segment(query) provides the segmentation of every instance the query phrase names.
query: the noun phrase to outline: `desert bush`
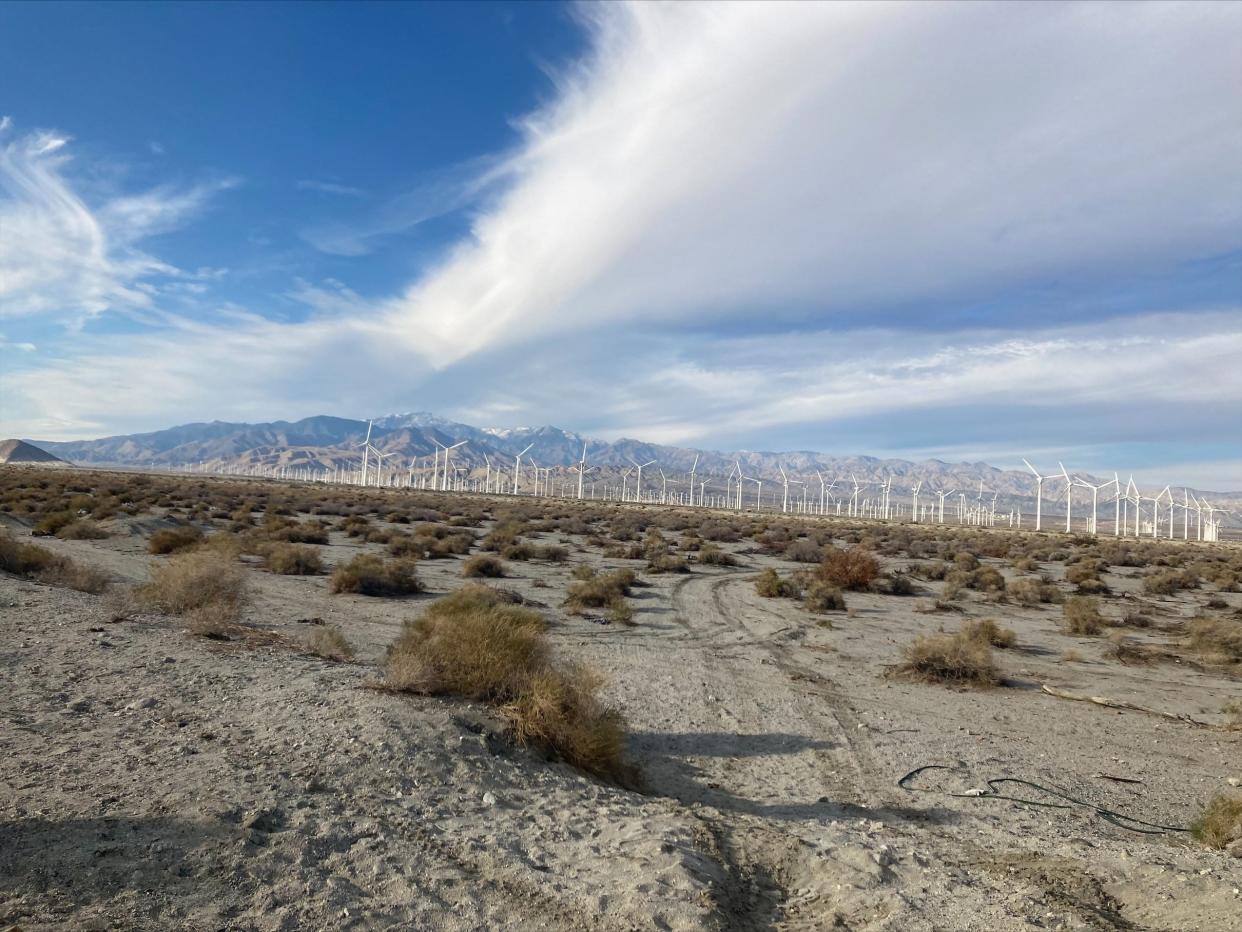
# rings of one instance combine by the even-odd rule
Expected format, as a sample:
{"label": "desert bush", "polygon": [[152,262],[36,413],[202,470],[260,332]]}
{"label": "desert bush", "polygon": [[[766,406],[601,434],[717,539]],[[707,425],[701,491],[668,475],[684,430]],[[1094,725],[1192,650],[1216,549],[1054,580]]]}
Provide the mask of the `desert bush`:
{"label": "desert bush", "polygon": [[1199,618],[1190,621],[1187,627],[1188,643],[1191,648],[1214,659],[1226,662],[1235,662],[1242,661],[1242,622],[1231,620]]}
{"label": "desert bush", "polygon": [[598,695],[600,679],[584,667],[555,665],[551,660],[542,617],[530,609],[499,603],[476,587],[473,591],[437,601],[417,620],[409,622],[389,650],[385,665],[385,683],[390,688],[430,694],[452,694],[497,704],[518,742],[542,745],[587,772],[604,775],[621,773],[624,724],[619,714],[603,705]]}
{"label": "desert bush", "polygon": [[139,605],[167,614],[182,615],[198,611],[205,615],[212,614],[231,621],[239,614],[247,599],[247,588],[241,569],[234,563],[215,553],[204,551],[177,555],[167,562],[153,566],[149,583],[135,589],[134,596]]}
{"label": "desert bush", "polygon": [[799,538],[790,543],[784,550],[784,558],[795,562],[810,563],[818,563],[823,557],[823,549],[812,540],[805,538]]}
{"label": "desert bush", "polygon": [[840,588],[822,580],[814,579],[804,592],[804,604],[811,612],[846,611],[846,605],[844,596]]}
{"label": "desert bush", "polygon": [[43,547],[14,540],[6,533],[0,533],[0,570],[16,575],[32,579],[45,584],[65,587],[93,594],[99,594],[108,588],[110,581],[108,575],[93,567],[86,566],[64,556],[57,555]]}
{"label": "desert bush", "polygon": [[423,587],[417,576],[416,561],[406,558],[386,560],[371,554],[359,554],[345,564],[337,567],[331,576],[330,589],[332,593],[354,593],[362,595],[380,597],[405,595],[421,592]]}
{"label": "desert bush", "polygon": [[1016,571],[1029,573],[1034,572],[1038,569],[1038,564],[1031,556],[1023,556],[1012,561],[1011,565]]}
{"label": "desert bush", "polygon": [[1220,849],[1242,839],[1242,791],[1233,791],[1216,795],[1211,799],[1197,819],[1192,823],[1191,830],[1194,837],[1208,847]]}
{"label": "desert bush", "polygon": [[576,614],[586,608],[601,608],[609,605],[618,598],[629,595],[636,578],[632,570],[623,569],[604,574],[598,574],[586,579],[579,580],[570,585],[564,605]]}
{"label": "desert bush", "polygon": [[108,532],[95,521],[88,519],[79,519],[62,527],[57,531],[55,536],[68,540],[93,540],[104,539],[109,536]]}
{"label": "desert bush", "polygon": [[700,564],[726,566],[736,566],[740,563],[733,555],[713,544],[704,544],[699,547],[697,554],[697,559]]}
{"label": "desert bush", "polygon": [[569,554],[568,548],[558,545],[545,545],[537,548],[536,553],[536,559],[549,562],[560,563],[568,560]]}
{"label": "desert bush", "polygon": [[1143,664],[1151,662],[1153,658],[1136,639],[1116,630],[1110,634],[1105,649],[1106,655],[1124,664]]}
{"label": "desert bush", "polygon": [[272,543],[265,547],[262,552],[265,568],[274,574],[307,576],[320,574],[323,569],[321,558],[315,550],[307,546],[288,543]]}
{"label": "desert bush", "polygon": [[77,521],[78,517],[76,511],[62,510],[44,516],[32,529],[33,536],[39,537],[56,535],[59,531]]}
{"label": "desert bush", "polygon": [[689,573],[691,570],[684,557],[675,554],[663,553],[653,553],[648,556],[647,565],[647,571],[654,573]]}
{"label": "desert bush", "polygon": [[1192,572],[1187,570],[1166,569],[1157,571],[1145,577],[1143,581],[1143,590],[1145,594],[1154,595],[1171,595],[1183,589],[1198,588],[1198,576]]}
{"label": "desert bush", "polygon": [[903,573],[893,573],[881,580],[878,587],[880,591],[886,594],[897,596],[911,596],[915,594],[915,585],[909,576]]}
{"label": "desert bush", "polygon": [[327,528],[317,523],[301,522],[291,522],[282,526],[272,529],[269,533],[270,539],[284,541],[289,543],[302,544],[325,545],[329,543],[329,534]]}
{"label": "desert bush", "polygon": [[1026,605],[1033,605],[1043,603],[1057,603],[1062,601],[1062,594],[1055,584],[1049,580],[1042,578],[1025,578],[1009,581],[1006,586],[1006,590],[1009,596],[1019,603]]}
{"label": "desert bush", "polygon": [[340,629],[335,626],[324,626],[315,628],[308,637],[307,646],[307,651],[313,655],[328,660],[339,662],[347,662],[352,660],[355,654],[354,650]]}
{"label": "desert bush", "polygon": [[920,636],[903,650],[903,662],[894,669],[897,674],[929,682],[986,688],[1000,684],[1000,676],[994,662],[990,643],[976,636],[969,636],[964,630],[952,635]]}
{"label": "desert bush", "polygon": [[781,577],[774,568],[769,568],[763,570],[755,579],[755,588],[758,595],[767,598],[798,598],[801,594],[801,587],[793,580]]}
{"label": "desert bush", "polygon": [[500,552],[505,559],[513,561],[526,561],[534,558],[536,553],[536,547],[530,543],[524,542],[518,542],[504,547]]}
{"label": "desert bush", "polygon": [[626,625],[626,626],[634,624],[634,608],[626,599],[620,597],[613,600],[608,606],[607,618],[610,624]]}
{"label": "desert bush", "polygon": [[483,554],[477,554],[467,559],[462,565],[462,576],[469,578],[499,578],[505,576],[505,566],[502,560],[494,556]]}
{"label": "desert bush", "polygon": [[968,620],[963,622],[961,630],[964,637],[971,640],[980,641],[994,647],[1005,649],[1012,648],[1016,642],[1016,635],[1012,630],[1001,627],[995,620],[988,618],[974,620]]}
{"label": "desert bush", "polygon": [[585,564],[580,564],[571,571],[571,577],[575,580],[581,581],[591,579],[596,576],[596,571],[592,566]]}
{"label": "desert bush", "polygon": [[197,546],[203,539],[203,532],[197,527],[188,525],[181,527],[164,529],[156,532],[150,537],[147,548],[150,553],[159,555],[177,553]]}
{"label": "desert bush", "polygon": [[816,571],[817,577],[842,589],[855,591],[867,589],[879,575],[880,571],[879,563],[871,553],[856,547],[846,550],[830,547]]}
{"label": "desert bush", "polygon": [[1095,599],[1085,596],[1073,596],[1066,600],[1063,606],[1063,613],[1062,624],[1069,633],[1081,636],[1088,636],[1097,635],[1103,630],[1104,622]]}
{"label": "desert bush", "polygon": [[1235,699],[1225,703],[1222,707],[1221,711],[1229,720],[1229,727],[1237,729],[1242,728],[1242,700]]}

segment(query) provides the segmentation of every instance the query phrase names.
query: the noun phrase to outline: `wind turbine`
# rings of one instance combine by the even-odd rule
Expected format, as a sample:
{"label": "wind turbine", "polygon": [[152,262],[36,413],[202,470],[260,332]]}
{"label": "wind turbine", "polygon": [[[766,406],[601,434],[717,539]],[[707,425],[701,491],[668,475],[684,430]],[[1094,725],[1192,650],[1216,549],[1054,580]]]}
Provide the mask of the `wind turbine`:
{"label": "wind turbine", "polygon": [[1036,505],[1036,517],[1035,530],[1038,531],[1042,529],[1042,488],[1043,482],[1050,478],[1055,478],[1051,476],[1043,476],[1023,457],[1023,461],[1036,478],[1036,496],[1037,500]]}
{"label": "wind turbine", "polygon": [[446,446],[436,443],[444,448],[444,464],[440,487],[443,492],[449,484],[449,464],[452,451],[466,444],[466,439],[450,446]]}
{"label": "wind turbine", "polygon": [[787,513],[788,507],[788,494],[789,480],[784,470],[782,465],[778,463],[778,468],[782,478],[783,488],[782,509],[782,513]]}
{"label": "wind turbine", "polygon": [[517,496],[519,489],[519,469],[522,456],[526,454],[534,445],[533,442],[516,455],[515,460],[513,486],[513,494]]}
{"label": "wind turbine", "polygon": [[657,461],[652,460],[642,464],[638,463],[631,458],[627,458],[637,469],[635,499],[636,502],[641,502],[641,489],[642,471],[644,467],[652,465]]}
{"label": "wind turbine", "polygon": [[919,509],[919,493],[923,483],[919,480],[912,488],[912,518],[915,523],[920,522]]}
{"label": "wind turbine", "polygon": [[587,442],[584,441],[581,459],[577,465],[578,479],[577,497],[580,501],[583,496],[583,485],[586,468]]}
{"label": "wind turbine", "polygon": [[[364,441],[362,445],[364,452],[362,471],[362,486],[368,485],[369,471],[369,453],[371,448],[370,443],[370,438],[372,431],[373,421],[369,420],[367,433]],[[359,445],[355,444],[355,448]]]}
{"label": "wind turbine", "polygon": [[[690,504],[694,505],[694,498],[695,480],[697,465],[699,458],[699,454],[696,452],[690,472]],[[703,503],[700,499],[700,505]]]}

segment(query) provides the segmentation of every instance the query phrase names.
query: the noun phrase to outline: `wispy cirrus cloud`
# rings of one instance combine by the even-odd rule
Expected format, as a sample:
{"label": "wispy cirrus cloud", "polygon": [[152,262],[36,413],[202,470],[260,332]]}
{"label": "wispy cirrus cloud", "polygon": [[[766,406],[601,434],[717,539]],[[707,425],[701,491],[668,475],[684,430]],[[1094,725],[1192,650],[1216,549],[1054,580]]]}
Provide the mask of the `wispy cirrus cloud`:
{"label": "wispy cirrus cloud", "polygon": [[194,277],[139,248],[143,239],[175,228],[201,211],[214,195],[236,184],[229,178],[182,188],[164,185],[141,193],[115,197],[92,207],[77,193],[66,178],[68,135],[40,130],[12,139],[12,122],[6,117],[0,128],[0,298],[0,319],[47,314],[72,323],[112,310],[152,308],[159,281]]}
{"label": "wispy cirrus cloud", "polygon": [[363,198],[367,197],[367,192],[360,188],[334,182],[308,179],[297,180],[296,187],[300,190],[304,190],[356,198]]}

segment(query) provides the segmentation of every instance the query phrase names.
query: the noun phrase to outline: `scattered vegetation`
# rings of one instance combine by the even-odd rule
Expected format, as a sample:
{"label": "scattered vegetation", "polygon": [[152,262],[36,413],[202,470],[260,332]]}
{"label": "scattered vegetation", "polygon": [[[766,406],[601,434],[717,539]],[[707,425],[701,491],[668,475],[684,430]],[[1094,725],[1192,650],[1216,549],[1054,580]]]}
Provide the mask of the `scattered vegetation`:
{"label": "scattered vegetation", "polygon": [[1104,626],[1104,621],[1099,611],[1097,600],[1087,596],[1072,596],[1064,602],[1062,624],[1069,633],[1079,636],[1092,636],[1100,634]]}
{"label": "scattered vegetation", "polygon": [[620,569],[606,574],[595,574],[587,578],[578,580],[571,584],[564,604],[572,613],[578,613],[588,608],[602,608],[611,605],[618,599],[629,595],[637,577],[631,569]]}
{"label": "scattered vegetation", "polygon": [[264,548],[262,553],[265,568],[272,573],[283,575],[319,575],[323,570],[322,561],[317,551],[308,546],[284,543],[273,543]]}
{"label": "scattered vegetation", "polygon": [[225,558],[208,550],[175,556],[170,561],[152,566],[150,582],[135,589],[134,598],[143,607],[166,614],[196,616],[203,623],[236,620],[247,600],[247,589],[241,568]]}
{"label": "scattered vegetation", "polygon": [[556,664],[551,658],[542,617],[534,610],[510,604],[487,587],[473,584],[431,604],[422,617],[408,624],[389,650],[385,665],[385,683],[389,688],[435,695],[448,694],[492,703],[502,712],[518,742],[540,745],[589,773],[615,777],[623,772],[622,752],[625,730],[620,714],[604,705],[597,694],[602,681],[586,667]]}
{"label": "scattered vegetation", "polygon": [[1220,849],[1242,839],[1242,790],[1215,795],[1208,803],[1198,818],[1192,823],[1191,830],[1194,837],[1209,848]]}
{"label": "scattered vegetation", "polygon": [[801,594],[801,588],[795,580],[781,577],[775,569],[769,567],[760,572],[755,580],[755,588],[758,595],[767,598],[799,598]]}
{"label": "scattered vegetation", "polygon": [[46,584],[65,587],[93,594],[99,594],[108,588],[110,581],[108,575],[99,570],[79,563],[67,557],[55,554],[39,545],[17,541],[6,533],[0,533],[0,570]]}
{"label": "scattered vegetation", "polygon": [[356,653],[338,626],[321,626],[314,629],[308,637],[307,646],[307,651],[311,654],[327,660],[338,662],[347,662],[352,661]]}
{"label": "scattered vegetation", "polygon": [[961,628],[963,636],[970,640],[988,644],[993,647],[1004,649],[1012,648],[1016,642],[1016,635],[1012,630],[1001,627],[993,618],[964,621]]}
{"label": "scattered vegetation", "polygon": [[962,630],[955,634],[945,634],[919,637],[903,650],[903,662],[894,669],[897,674],[928,682],[983,688],[995,687],[1002,681],[993,659],[990,642],[976,634]]}
{"label": "scattered vegetation", "polygon": [[200,544],[203,539],[203,532],[196,526],[183,526],[181,527],[164,529],[153,533],[148,542],[148,552],[159,555],[176,553],[190,549]]}
{"label": "scattered vegetation", "polygon": [[486,554],[477,554],[467,559],[462,565],[462,576],[469,578],[500,578],[505,576],[505,565],[502,560],[494,556]]}
{"label": "scattered vegetation", "polygon": [[359,554],[345,564],[338,566],[333,572],[330,583],[330,590],[334,593],[349,593],[377,597],[401,596],[422,592],[423,587],[417,576],[416,561],[409,558],[386,560],[372,554]]}
{"label": "scattered vegetation", "polygon": [[845,590],[859,591],[868,589],[880,574],[880,567],[878,561],[872,553],[856,547],[846,550],[830,547],[816,570],[818,578]]}

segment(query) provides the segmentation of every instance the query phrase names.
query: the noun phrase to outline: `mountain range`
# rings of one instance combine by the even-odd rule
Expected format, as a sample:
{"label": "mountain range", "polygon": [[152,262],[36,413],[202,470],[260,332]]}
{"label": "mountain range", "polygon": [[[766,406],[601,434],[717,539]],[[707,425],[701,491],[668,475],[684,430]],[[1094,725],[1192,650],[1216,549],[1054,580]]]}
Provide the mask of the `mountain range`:
{"label": "mountain range", "polygon": [[[818,496],[817,469],[841,487],[852,487],[852,476],[862,483],[893,479],[893,495],[908,502],[911,485],[922,481],[924,493],[953,489],[977,496],[981,484],[987,499],[998,495],[998,509],[1034,508],[1034,482],[1025,470],[1001,470],[983,462],[910,461],[901,459],[833,455],[810,451],[774,452],[743,451],[721,452],[655,444],[625,437],[609,443],[555,427],[480,428],[419,411],[376,418],[371,427],[371,445],[387,456],[386,465],[404,472],[413,461],[433,456],[438,444],[467,443],[453,452],[454,463],[475,470],[484,469],[488,459],[511,470],[514,456],[530,445],[523,462],[562,468],[578,462],[586,443],[588,464],[600,467],[602,477],[614,477],[634,462],[656,461],[645,474],[657,481],[661,469],[673,480],[682,481],[698,456],[698,478],[718,477],[714,484],[724,488],[724,478],[739,462],[745,475],[779,484],[781,466],[790,477],[808,482],[808,498]],[[187,424],[152,432],[78,441],[30,441],[56,456],[82,465],[163,468],[197,467],[210,471],[233,467],[281,466],[358,469],[368,421],[316,415],[295,422],[279,421],[255,424],[219,422]],[[1242,510],[1242,491],[1191,491],[1218,506],[1233,511]],[[1063,482],[1045,485],[1045,511],[1063,511]],[[1076,501],[1085,501],[1086,490],[1076,490]],[[1083,475],[1096,485],[1107,480]],[[1159,490],[1143,486],[1145,495]]]}

